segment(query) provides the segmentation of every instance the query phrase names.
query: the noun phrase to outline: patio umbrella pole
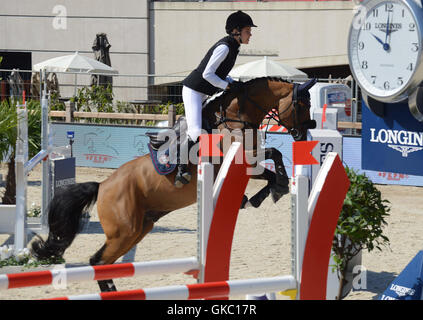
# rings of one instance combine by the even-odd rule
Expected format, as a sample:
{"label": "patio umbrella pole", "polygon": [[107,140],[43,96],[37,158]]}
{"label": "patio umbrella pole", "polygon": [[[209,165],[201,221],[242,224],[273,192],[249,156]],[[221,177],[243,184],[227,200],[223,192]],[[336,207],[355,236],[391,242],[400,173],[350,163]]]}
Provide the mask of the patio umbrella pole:
{"label": "patio umbrella pole", "polygon": [[40,84],[40,92],[39,90],[40,94],[40,102],[41,100],[42,93],[43,87],[43,76],[41,68],[39,72]]}

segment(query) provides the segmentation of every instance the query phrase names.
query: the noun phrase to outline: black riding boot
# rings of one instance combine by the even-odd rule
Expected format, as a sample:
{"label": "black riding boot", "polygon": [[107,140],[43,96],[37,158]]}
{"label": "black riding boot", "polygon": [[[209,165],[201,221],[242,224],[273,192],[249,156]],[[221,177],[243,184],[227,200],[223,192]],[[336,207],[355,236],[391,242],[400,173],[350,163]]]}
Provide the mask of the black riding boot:
{"label": "black riding boot", "polygon": [[[177,173],[175,177],[175,181],[174,183],[175,187],[180,188],[184,185],[189,183],[191,179],[191,174],[188,167],[188,164],[183,164],[179,163],[178,165],[177,169]],[[189,136],[185,143],[187,143],[188,151],[188,155],[191,148],[191,147],[196,143],[190,139]],[[180,162],[180,156],[179,154],[178,161],[179,162]],[[182,145],[181,144],[181,149],[183,149]]]}

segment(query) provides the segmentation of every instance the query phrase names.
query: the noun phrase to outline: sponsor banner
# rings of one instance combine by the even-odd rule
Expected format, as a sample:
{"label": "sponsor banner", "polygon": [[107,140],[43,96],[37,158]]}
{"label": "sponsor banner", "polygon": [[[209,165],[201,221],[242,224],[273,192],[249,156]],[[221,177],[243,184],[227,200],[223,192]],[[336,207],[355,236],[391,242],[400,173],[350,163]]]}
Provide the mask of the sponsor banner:
{"label": "sponsor banner", "polygon": [[383,171],[379,171],[363,170],[361,167],[362,160],[361,145],[361,139],[358,137],[343,137],[343,161],[345,165],[367,175],[371,181],[378,184],[395,185],[423,186],[423,177],[421,176],[390,172]]}
{"label": "sponsor banner", "polygon": [[149,140],[145,133],[148,132],[158,132],[161,128],[147,128],[131,126],[123,126],[84,124],[52,123],[53,139],[53,146],[59,146],[68,145],[69,143],[67,132],[74,131],[73,153],[76,159],[76,166],[114,168],[118,168],[124,163],[148,153],[148,149],[147,144]]}
{"label": "sponsor banner", "polygon": [[388,287],[379,298],[379,300],[422,300],[423,272],[423,251],[420,251],[405,268],[399,275]]}
{"label": "sponsor banner", "polygon": [[53,194],[59,189],[68,185],[75,183],[76,167],[75,169],[75,159],[73,156],[72,158],[58,159],[52,160],[52,182]]}
{"label": "sponsor banner", "polygon": [[362,169],[386,172],[391,172],[399,174],[418,175],[423,176],[423,135],[423,124],[418,121],[411,115],[407,103],[389,104],[385,104],[385,117],[381,118],[375,115],[365,106],[363,101],[362,140]]}
{"label": "sponsor banner", "polygon": [[343,159],[342,146],[342,136],[337,130],[321,129],[311,129],[308,133],[308,140],[320,141],[313,150],[311,154],[319,163],[316,165],[311,165],[311,172],[312,186],[316,180],[316,179],[320,169],[326,157],[329,152],[337,152],[341,160]]}

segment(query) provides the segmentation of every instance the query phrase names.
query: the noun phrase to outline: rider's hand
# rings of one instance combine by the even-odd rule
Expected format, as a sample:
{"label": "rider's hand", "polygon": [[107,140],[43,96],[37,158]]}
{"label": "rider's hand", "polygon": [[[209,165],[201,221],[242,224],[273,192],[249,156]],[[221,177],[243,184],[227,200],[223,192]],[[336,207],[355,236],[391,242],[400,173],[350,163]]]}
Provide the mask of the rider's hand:
{"label": "rider's hand", "polygon": [[234,81],[228,85],[229,89],[229,91],[236,93],[238,93],[242,92],[244,87],[244,83],[239,81]]}
{"label": "rider's hand", "polygon": [[224,80],[228,82],[228,84],[229,84],[233,82],[235,80],[230,76],[229,75],[225,77],[227,78]]}

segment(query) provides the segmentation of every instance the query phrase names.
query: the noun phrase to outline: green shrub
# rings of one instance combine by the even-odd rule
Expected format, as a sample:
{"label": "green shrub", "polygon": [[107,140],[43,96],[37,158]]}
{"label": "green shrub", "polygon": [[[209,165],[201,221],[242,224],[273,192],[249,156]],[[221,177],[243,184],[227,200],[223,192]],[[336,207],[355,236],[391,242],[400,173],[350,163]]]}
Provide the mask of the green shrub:
{"label": "green shrub", "polygon": [[[102,112],[111,113],[115,112],[113,106],[113,94],[111,85],[109,84],[107,87],[94,85],[85,87],[78,89],[76,96],[70,99],[71,102],[75,103],[75,111],[90,112]],[[108,119],[103,119],[93,118],[88,122],[97,123],[108,123],[113,122]]]}
{"label": "green shrub", "polygon": [[[352,169],[347,167],[346,171],[351,184],[347,193],[340,215],[333,242],[333,247],[335,266],[338,272],[341,286],[339,292],[342,292],[342,288],[346,282],[345,278],[347,269],[348,262],[363,249],[370,251],[375,249],[382,250],[381,245],[389,245],[389,240],[383,233],[383,227],[388,224],[385,219],[389,214],[390,209],[388,200],[383,200],[380,192],[368,178],[365,174],[359,174]],[[338,293],[338,297],[342,296]]]}

